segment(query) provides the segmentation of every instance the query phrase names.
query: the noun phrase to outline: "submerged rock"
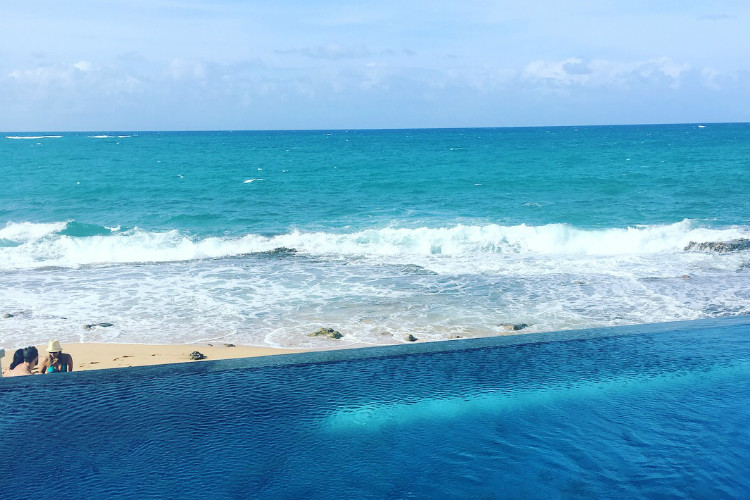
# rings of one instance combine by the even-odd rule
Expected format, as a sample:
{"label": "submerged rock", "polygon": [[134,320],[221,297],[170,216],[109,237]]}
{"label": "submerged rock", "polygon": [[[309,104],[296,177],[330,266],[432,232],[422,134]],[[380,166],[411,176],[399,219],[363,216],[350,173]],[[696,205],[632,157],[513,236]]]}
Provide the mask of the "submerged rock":
{"label": "submerged rock", "polygon": [[83,327],[84,329],[89,330],[93,329],[97,327],[101,327],[105,328],[114,326],[112,323],[104,322],[100,323],[94,324],[85,324]]}
{"label": "submerged rock", "polygon": [[331,328],[322,328],[308,335],[308,336],[313,337],[322,336],[327,337],[333,339],[339,339],[344,336],[338,331]]}
{"label": "submerged rock", "polygon": [[278,247],[274,249],[263,253],[270,255],[296,254],[298,252],[297,249],[293,248],[285,247]]}
{"label": "submerged rock", "polygon": [[524,329],[530,326],[530,325],[523,323],[513,324],[508,323],[500,325],[507,330],[516,331]]}
{"label": "submerged rock", "polygon": [[206,358],[206,356],[198,351],[194,351],[189,354],[189,358],[193,360],[201,360]]}
{"label": "submerged rock", "polygon": [[750,249],[750,239],[743,238],[724,242],[720,241],[714,242],[695,242],[691,241],[684,249],[686,251],[710,251],[720,253],[724,253],[743,250]]}

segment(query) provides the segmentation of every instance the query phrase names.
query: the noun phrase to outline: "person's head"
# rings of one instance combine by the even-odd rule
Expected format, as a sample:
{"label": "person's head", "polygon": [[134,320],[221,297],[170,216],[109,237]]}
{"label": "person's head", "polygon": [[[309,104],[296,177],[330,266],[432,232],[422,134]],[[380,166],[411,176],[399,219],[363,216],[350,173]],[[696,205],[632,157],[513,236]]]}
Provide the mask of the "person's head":
{"label": "person's head", "polygon": [[32,366],[36,365],[38,361],[38,349],[34,346],[30,346],[24,349],[23,350],[24,363],[25,362],[29,363],[31,367]]}
{"label": "person's head", "polygon": [[47,351],[52,359],[57,359],[61,354],[62,350],[62,346],[58,340],[49,340]]}
{"label": "person's head", "polygon": [[24,362],[24,349],[22,348],[18,348],[14,353],[13,360],[11,364],[10,365],[10,369],[14,369],[17,366]]}

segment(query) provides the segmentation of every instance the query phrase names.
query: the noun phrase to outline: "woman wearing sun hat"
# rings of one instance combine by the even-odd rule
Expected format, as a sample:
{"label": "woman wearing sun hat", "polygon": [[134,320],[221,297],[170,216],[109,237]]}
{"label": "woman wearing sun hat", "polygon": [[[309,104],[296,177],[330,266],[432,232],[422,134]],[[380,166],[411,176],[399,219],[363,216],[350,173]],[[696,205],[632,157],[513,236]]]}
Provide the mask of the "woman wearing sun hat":
{"label": "woman wearing sun hat", "polygon": [[60,342],[57,340],[50,340],[48,346],[47,350],[49,354],[42,363],[40,369],[40,373],[43,374],[63,372],[69,372],[73,371],[73,364],[72,357],[68,354],[62,353],[62,348]]}

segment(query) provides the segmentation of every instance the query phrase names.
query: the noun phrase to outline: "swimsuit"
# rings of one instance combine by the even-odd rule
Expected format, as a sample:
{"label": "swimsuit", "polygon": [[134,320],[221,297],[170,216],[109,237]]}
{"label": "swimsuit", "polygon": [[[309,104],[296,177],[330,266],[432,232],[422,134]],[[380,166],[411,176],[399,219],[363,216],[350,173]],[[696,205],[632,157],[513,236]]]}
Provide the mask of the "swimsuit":
{"label": "swimsuit", "polygon": [[61,364],[61,368],[60,370],[56,370],[54,366],[49,366],[46,371],[46,373],[66,372],[67,372],[67,366],[66,362]]}

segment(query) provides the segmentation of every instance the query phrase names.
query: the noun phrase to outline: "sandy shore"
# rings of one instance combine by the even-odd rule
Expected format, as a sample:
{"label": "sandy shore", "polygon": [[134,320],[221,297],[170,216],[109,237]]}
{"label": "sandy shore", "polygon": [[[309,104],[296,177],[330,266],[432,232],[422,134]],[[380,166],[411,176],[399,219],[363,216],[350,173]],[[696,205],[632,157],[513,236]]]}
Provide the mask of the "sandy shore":
{"label": "sandy shore", "polygon": [[[190,353],[197,351],[205,355],[205,361],[212,360],[229,359],[303,352],[303,350],[295,350],[271,348],[242,346],[234,346],[230,344],[172,345],[118,344],[109,343],[67,343],[63,346],[63,352],[72,355],[74,371],[104,369],[189,362],[201,362],[191,360]],[[6,354],[2,361],[3,371],[7,370],[13,358],[14,349],[6,349]],[[39,351],[40,359],[47,355],[47,344],[36,346]]]}

